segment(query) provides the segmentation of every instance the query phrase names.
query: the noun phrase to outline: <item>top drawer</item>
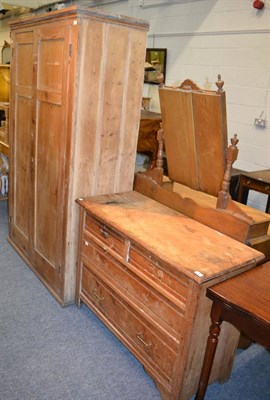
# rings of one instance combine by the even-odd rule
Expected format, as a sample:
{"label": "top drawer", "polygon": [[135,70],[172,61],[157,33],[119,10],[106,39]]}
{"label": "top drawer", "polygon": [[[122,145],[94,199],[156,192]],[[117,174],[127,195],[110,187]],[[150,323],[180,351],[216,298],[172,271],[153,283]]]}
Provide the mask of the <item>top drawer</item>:
{"label": "top drawer", "polygon": [[129,255],[129,262],[137,271],[141,271],[151,280],[153,285],[157,285],[161,287],[166,291],[167,295],[170,294],[176,299],[178,300],[178,307],[184,310],[186,305],[187,300],[189,291],[189,277],[182,273],[178,273],[177,278],[171,271],[170,265],[161,260],[153,254],[149,252],[140,246],[134,243],[131,243]]}
{"label": "top drawer", "polygon": [[85,230],[91,234],[98,239],[112,250],[124,257],[125,253],[125,241],[124,237],[123,237],[107,226],[99,221],[88,214],[86,214],[85,223]]}

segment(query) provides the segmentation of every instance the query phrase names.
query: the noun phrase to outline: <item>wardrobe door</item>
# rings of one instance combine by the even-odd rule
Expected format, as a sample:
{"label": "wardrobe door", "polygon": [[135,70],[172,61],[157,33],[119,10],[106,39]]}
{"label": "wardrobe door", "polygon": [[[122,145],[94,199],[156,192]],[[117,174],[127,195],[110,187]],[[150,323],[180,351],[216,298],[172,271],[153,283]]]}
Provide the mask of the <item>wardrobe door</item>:
{"label": "wardrobe door", "polygon": [[61,295],[61,276],[64,258],[66,201],[65,190],[67,180],[65,176],[66,152],[68,138],[67,125],[67,94],[69,71],[69,63],[70,53],[69,49],[71,28],[67,26],[56,25],[52,27],[48,26],[37,30],[37,65],[36,110],[35,155],[34,194],[34,228],[33,237],[34,263],[36,268],[47,282],[56,295]]}
{"label": "wardrobe door", "polygon": [[33,165],[33,145],[34,123],[33,107],[34,101],[34,69],[33,64],[34,42],[34,33],[30,29],[27,32],[21,31],[12,35],[12,63],[10,111],[10,178],[9,201],[10,233],[10,238],[13,243],[28,260],[30,256],[31,240],[31,230],[32,222],[31,213],[33,209],[33,187],[32,183]]}

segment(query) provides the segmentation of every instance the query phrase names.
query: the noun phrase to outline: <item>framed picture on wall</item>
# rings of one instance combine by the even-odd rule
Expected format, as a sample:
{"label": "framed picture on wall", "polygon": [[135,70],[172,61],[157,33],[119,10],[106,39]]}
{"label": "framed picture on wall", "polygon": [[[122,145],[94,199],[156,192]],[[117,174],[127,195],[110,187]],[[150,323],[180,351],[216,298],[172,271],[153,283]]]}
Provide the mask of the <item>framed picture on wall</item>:
{"label": "framed picture on wall", "polygon": [[147,48],[146,53],[145,66],[144,83],[157,84],[165,83],[166,69],[167,48]]}

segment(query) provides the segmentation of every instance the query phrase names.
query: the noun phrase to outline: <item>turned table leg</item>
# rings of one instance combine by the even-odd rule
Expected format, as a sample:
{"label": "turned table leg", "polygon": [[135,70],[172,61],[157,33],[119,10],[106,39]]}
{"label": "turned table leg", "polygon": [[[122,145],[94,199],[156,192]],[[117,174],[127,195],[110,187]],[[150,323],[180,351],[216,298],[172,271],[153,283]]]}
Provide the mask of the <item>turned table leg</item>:
{"label": "turned table leg", "polygon": [[211,325],[209,331],[209,337],[208,337],[206,349],[200,378],[198,388],[196,395],[195,400],[203,400],[206,392],[209,379],[217,346],[218,342],[218,339],[220,331],[220,326],[222,322],[221,315],[221,311],[222,305],[218,302],[214,302],[212,306],[211,313]]}

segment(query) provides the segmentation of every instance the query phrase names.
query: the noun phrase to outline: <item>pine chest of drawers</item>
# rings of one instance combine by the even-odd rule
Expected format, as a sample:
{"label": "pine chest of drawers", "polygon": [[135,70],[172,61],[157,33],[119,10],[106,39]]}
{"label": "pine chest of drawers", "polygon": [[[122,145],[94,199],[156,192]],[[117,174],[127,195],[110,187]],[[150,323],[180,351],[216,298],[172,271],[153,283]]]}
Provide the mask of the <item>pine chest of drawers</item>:
{"label": "pine chest of drawers", "polygon": [[[261,253],[190,219],[171,209],[136,192],[99,196],[77,200],[80,206],[80,228],[77,283],[77,304],[85,303],[141,362],[149,375],[154,379],[163,399],[188,399],[196,390],[202,364],[210,320],[211,301],[205,297],[206,288],[255,266],[263,257]],[[229,374],[239,334],[231,325],[225,325],[215,360],[211,381],[226,379]]]}

